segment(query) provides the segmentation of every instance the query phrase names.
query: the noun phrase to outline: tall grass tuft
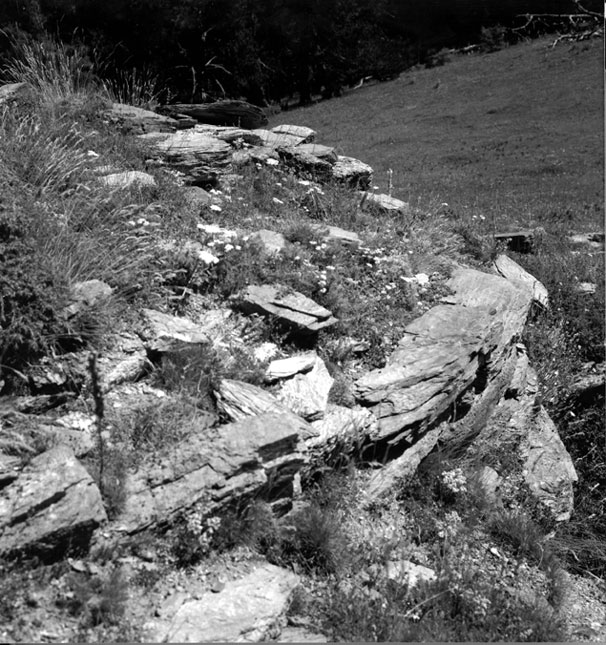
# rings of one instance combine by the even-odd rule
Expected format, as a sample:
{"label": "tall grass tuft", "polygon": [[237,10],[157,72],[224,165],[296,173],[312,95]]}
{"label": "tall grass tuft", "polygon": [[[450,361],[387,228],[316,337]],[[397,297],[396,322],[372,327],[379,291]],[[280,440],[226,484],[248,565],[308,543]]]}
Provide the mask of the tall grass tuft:
{"label": "tall grass tuft", "polygon": [[3,69],[3,76],[10,82],[25,82],[32,86],[43,103],[55,104],[66,99],[72,99],[76,96],[86,96],[94,85],[91,62],[83,48],[71,46],[51,38],[38,41],[29,39],[13,41],[13,58]]}

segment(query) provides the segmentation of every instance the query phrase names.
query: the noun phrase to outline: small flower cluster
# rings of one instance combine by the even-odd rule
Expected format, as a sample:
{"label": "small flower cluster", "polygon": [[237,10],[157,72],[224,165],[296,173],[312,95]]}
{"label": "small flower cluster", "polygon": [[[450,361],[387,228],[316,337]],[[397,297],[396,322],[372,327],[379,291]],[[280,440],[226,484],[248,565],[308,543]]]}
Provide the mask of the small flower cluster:
{"label": "small flower cluster", "polygon": [[453,511],[446,514],[443,520],[439,520],[435,523],[438,529],[438,538],[451,540],[457,535],[462,525],[462,519],[456,511]]}
{"label": "small flower cluster", "polygon": [[385,248],[381,247],[375,249],[371,249],[367,247],[361,246],[358,249],[367,267],[371,268],[378,264],[385,259]]}
{"label": "small flower cluster", "polygon": [[452,470],[443,472],[441,476],[441,482],[448,491],[454,494],[463,493],[467,491],[467,479],[461,468],[456,468]]}
{"label": "small flower cluster", "polygon": [[204,553],[208,553],[214,536],[221,524],[221,518],[216,516],[204,518],[202,513],[201,506],[197,505],[191,513],[187,515],[186,522],[188,531],[197,537],[200,549]]}

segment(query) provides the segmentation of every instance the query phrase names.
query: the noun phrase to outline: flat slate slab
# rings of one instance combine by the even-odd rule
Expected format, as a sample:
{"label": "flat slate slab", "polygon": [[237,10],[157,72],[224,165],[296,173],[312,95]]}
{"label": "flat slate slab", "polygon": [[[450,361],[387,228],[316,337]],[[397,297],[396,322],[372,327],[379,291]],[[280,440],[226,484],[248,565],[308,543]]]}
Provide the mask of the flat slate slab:
{"label": "flat slate slab", "polygon": [[280,285],[265,285],[259,286],[251,285],[241,292],[237,298],[240,308],[247,313],[258,313],[266,315],[272,315],[285,322],[292,324],[304,331],[310,333],[316,332],[336,323],[337,319],[333,317],[331,312],[305,296],[299,293]]}

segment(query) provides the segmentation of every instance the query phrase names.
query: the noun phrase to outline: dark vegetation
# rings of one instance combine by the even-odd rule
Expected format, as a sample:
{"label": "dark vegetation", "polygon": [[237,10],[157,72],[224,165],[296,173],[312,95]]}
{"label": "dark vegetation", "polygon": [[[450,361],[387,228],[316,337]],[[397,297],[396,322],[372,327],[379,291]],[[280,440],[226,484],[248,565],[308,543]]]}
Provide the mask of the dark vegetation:
{"label": "dark vegetation", "polygon": [[[410,254],[410,272],[441,270],[439,255],[472,254],[471,262],[487,263],[498,249],[489,235],[502,227],[544,227],[533,254],[515,257],[550,289],[551,309],[534,313],[525,340],[542,384],[542,398],[575,462],[580,477],[573,520],[557,530],[526,501],[519,509],[493,510],[467,478],[455,488],[443,476],[457,468],[440,454],[425,461],[413,482],[390,507],[360,512],[355,473],[329,474],[306,494],[308,504],[282,523],[261,500],[218,519],[192,510],[169,535],[170,563],[184,567],[243,542],[270,560],[303,573],[314,589],[300,592],[289,613],[305,617],[336,640],[564,640],[557,613],[562,597],[561,562],[574,570],[602,575],[606,572],[606,498],[600,485],[606,478],[603,392],[586,402],[571,397],[571,386],[591,362],[604,362],[604,255],[574,254],[565,235],[602,227],[601,149],[596,134],[602,128],[596,42],[578,43],[548,50],[543,40],[488,57],[454,57],[447,67],[415,71],[403,79],[289,115],[286,120],[316,127],[330,142],[374,165],[380,184],[382,171],[393,167],[396,193],[419,207],[412,222],[360,213],[338,187],[327,187],[319,209],[294,177],[265,169],[244,178],[221,213],[206,213],[215,223],[279,229],[297,246],[298,260],[262,260],[254,243],[234,239],[233,250],[215,249],[221,262],[202,270],[186,256],[157,250],[162,234],[181,240],[193,238],[201,215],[188,212],[157,172],[158,188],[127,193],[106,191],[89,180],[88,148],[132,169],[146,168],[143,153],[110,131],[98,117],[99,96],[69,84],[62,102],[58,80],[74,82],[73,70],[50,83],[51,103],[43,93],[29,120],[15,120],[7,110],[1,120],[0,175],[5,187],[0,205],[0,307],[2,386],[19,392],[20,374],[30,362],[77,347],[95,347],[130,306],[163,302],[179,313],[193,293],[221,302],[249,281],[278,279],[339,312],[342,332],[370,340],[369,366],[381,365],[407,321],[444,294],[437,278],[423,296],[401,289],[393,297],[388,294],[400,268],[382,267],[386,248]],[[214,411],[212,391],[219,378],[234,375],[257,383],[261,373],[234,352],[236,366],[214,351],[188,355],[173,353],[154,369],[155,382],[183,399],[132,410],[129,418],[108,420],[118,427],[121,450],[105,453],[104,491],[109,513],[116,515],[124,501],[120,481],[140,456],[179,441],[201,414]],[[162,45],[174,53],[173,70],[185,62],[199,34],[191,33],[190,49],[169,48],[194,4],[158,2],[158,13],[176,33],[155,32],[162,37],[146,49],[151,68],[137,73],[188,98],[239,92],[259,102],[297,92],[305,96],[296,67],[301,56],[282,40],[288,74],[271,76],[263,65],[247,68],[258,87],[246,89],[241,63],[262,55],[244,27],[227,43],[228,24],[207,32],[208,47],[172,87],[158,61]],[[88,629],[105,625],[107,639],[134,638],[123,619],[127,584],[109,555],[93,573],[28,567],[1,565],[0,619],[18,625],[17,600],[33,608],[37,600],[25,592],[61,578],[53,597],[57,606],[80,618],[82,640],[92,639]],[[110,34],[122,34],[113,64],[141,65],[145,54],[135,50],[136,34],[154,32],[149,3],[125,6],[86,4],[100,26],[111,18],[122,31],[93,32],[94,21],[74,35],[107,56]],[[94,277],[106,280],[117,292],[107,319],[67,321],[62,314],[73,282]],[[32,33],[60,26],[71,38],[80,3],[4,4],[0,10]],[[297,214],[308,208],[317,219],[376,234],[374,247],[355,254],[321,247]],[[438,579],[416,588],[390,580],[380,567],[394,554],[430,565]],[[540,570],[545,593],[526,598],[506,582],[507,562],[513,563],[515,583],[522,585],[531,565]],[[149,216],[160,207],[163,217],[158,231],[127,225],[129,218]],[[211,9],[233,19],[223,3],[198,2],[201,25]],[[320,350],[338,366],[348,358],[322,337]],[[491,50],[502,41],[500,29],[487,27],[483,36]],[[598,284],[594,296],[581,295],[574,289],[580,280]],[[448,41],[423,41],[416,51],[428,52]],[[356,61],[355,74],[380,73]],[[80,72],[86,73],[85,60],[68,57]],[[238,38],[254,49],[231,51]],[[488,546],[507,556],[490,559]],[[295,3],[281,3],[281,11],[292,11]],[[380,106],[369,120],[367,105]],[[271,328],[258,331],[274,339]]]}
{"label": "dark vegetation", "polygon": [[[444,60],[439,50],[482,42],[484,51],[491,51],[510,41],[562,27],[560,20],[535,21],[519,34],[509,28],[524,26],[524,13],[575,13],[577,7],[569,0],[513,0],[491,3],[470,0],[418,2],[411,0],[149,0],[125,3],[121,0],[4,0],[0,9],[0,25],[8,28],[0,42],[0,59],[10,51],[11,44],[23,31],[40,38],[47,32],[72,45],[86,45],[89,59],[81,71],[102,74],[121,95],[135,82],[147,85],[150,95],[163,101],[200,102],[210,98],[242,96],[259,105],[289,101],[295,94],[302,105],[310,102],[314,96],[330,97],[370,76],[383,81],[417,64],[438,64]],[[599,10],[598,0],[588,0],[587,7]]]}

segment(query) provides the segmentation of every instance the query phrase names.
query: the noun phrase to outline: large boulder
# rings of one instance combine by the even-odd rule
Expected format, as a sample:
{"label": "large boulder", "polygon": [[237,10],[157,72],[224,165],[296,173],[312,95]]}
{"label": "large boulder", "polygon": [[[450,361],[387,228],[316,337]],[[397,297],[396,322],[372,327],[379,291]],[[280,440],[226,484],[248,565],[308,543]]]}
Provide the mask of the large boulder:
{"label": "large boulder", "polygon": [[314,428],[292,413],[278,414],[267,413],[249,417],[240,422],[228,424],[209,429],[205,426],[198,431],[195,419],[184,440],[145,460],[136,472],[131,474],[126,483],[127,501],[123,512],[114,527],[122,533],[132,534],[149,527],[170,522],[184,511],[198,503],[202,503],[205,515],[214,515],[226,506],[270,488],[289,496],[294,476],[308,460],[304,440],[315,434]]}
{"label": "large boulder", "polygon": [[152,624],[148,636],[150,642],[204,643],[209,642],[259,642],[278,637],[285,622],[284,615],[289,606],[292,593],[299,583],[299,577],[291,571],[268,563],[260,563],[242,578],[227,582],[219,593],[207,592],[197,599],[184,602],[172,616]]}
{"label": "large boulder", "polygon": [[20,472],[18,477],[0,491],[0,556],[18,552],[34,552],[44,554],[64,551],[86,545],[94,529],[107,520],[100,493],[92,478],[67,446],[58,446],[37,456]]}
{"label": "large boulder", "polygon": [[[354,394],[360,403],[370,408],[378,419],[378,439],[415,441],[442,414],[469,389],[480,395],[498,375],[507,359],[515,350],[515,341],[521,333],[532,301],[532,292],[500,277],[469,269],[457,269],[448,283],[454,294],[448,298],[449,303],[436,306],[408,326],[398,348],[389,358],[386,367],[372,371],[354,383]],[[502,382],[497,393],[492,395],[498,401],[501,389],[508,386]]]}

